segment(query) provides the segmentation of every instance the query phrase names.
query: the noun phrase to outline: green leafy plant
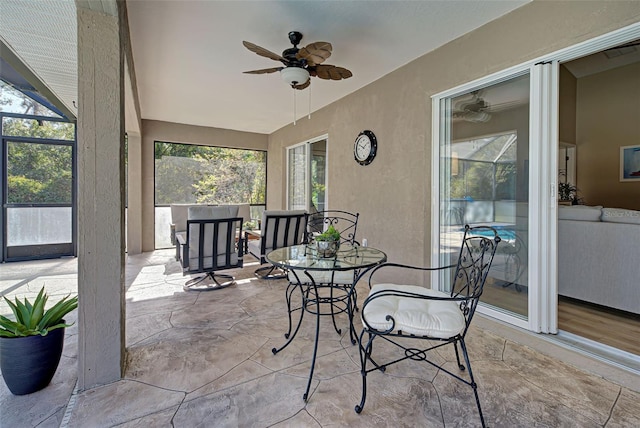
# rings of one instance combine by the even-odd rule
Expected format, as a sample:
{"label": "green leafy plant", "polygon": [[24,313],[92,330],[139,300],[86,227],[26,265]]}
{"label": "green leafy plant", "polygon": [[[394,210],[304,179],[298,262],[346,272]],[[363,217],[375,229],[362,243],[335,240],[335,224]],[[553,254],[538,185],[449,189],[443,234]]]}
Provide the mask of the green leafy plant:
{"label": "green leafy plant", "polygon": [[0,316],[0,337],[4,337],[11,338],[41,335],[46,336],[50,330],[71,326],[63,322],[63,317],[78,307],[78,297],[68,295],[49,309],[45,310],[45,306],[48,299],[43,287],[40,291],[33,304],[25,298],[23,303],[15,297],[15,303],[4,297],[5,300],[9,305],[16,319],[15,322],[1,315]]}
{"label": "green leafy plant", "polygon": [[245,230],[253,230],[257,229],[257,222],[255,221],[248,221],[243,224],[244,231]]}
{"label": "green leafy plant", "polygon": [[316,236],[315,239],[317,241],[339,241],[340,239],[340,233],[335,229],[333,225],[330,225],[325,232],[322,233]]}
{"label": "green leafy plant", "polygon": [[558,191],[559,199],[566,201],[575,199],[577,195],[577,187],[569,183],[560,183],[558,186]]}

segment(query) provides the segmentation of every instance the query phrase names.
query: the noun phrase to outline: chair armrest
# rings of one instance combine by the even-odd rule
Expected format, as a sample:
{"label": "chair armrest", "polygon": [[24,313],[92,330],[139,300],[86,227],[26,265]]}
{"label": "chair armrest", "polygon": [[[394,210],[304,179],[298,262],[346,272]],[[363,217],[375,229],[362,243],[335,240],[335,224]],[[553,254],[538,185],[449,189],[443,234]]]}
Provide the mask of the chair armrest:
{"label": "chair armrest", "polygon": [[[179,247],[177,248],[182,247],[182,258],[181,263],[183,268],[187,266],[188,266],[188,262],[189,256],[188,254],[189,250],[188,245],[186,245],[186,237],[180,234],[177,235],[175,235],[176,239],[176,245]],[[181,254],[180,253],[178,249],[178,254]]]}
{"label": "chair armrest", "polygon": [[176,235],[176,238],[180,246],[181,245],[185,245],[186,243],[186,238],[181,235]]}
{"label": "chair armrest", "polygon": [[369,282],[368,280],[369,290],[372,286],[372,280],[377,272],[383,270],[387,270],[391,268],[410,270],[427,271],[439,271],[454,268],[457,266],[454,264],[450,265],[441,267],[428,267],[408,265],[390,262],[386,262],[377,266],[370,271]]}
{"label": "chair armrest", "polygon": [[172,223],[171,225],[170,223],[170,241],[171,243],[176,244],[176,239],[175,235],[176,229],[176,225]]}
{"label": "chair armrest", "polygon": [[237,246],[238,256],[239,258],[243,258],[244,252],[244,239],[242,236],[242,232],[238,238],[236,246]]}

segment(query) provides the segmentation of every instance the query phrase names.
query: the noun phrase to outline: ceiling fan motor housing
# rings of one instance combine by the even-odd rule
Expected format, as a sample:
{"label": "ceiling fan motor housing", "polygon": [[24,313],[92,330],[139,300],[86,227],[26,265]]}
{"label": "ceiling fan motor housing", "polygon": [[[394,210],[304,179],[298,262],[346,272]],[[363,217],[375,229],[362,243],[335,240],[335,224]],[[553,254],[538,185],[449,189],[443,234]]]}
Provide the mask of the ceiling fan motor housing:
{"label": "ceiling fan motor housing", "polygon": [[291,43],[295,46],[297,46],[300,42],[302,40],[303,36],[300,32],[296,31],[292,31],[288,33],[288,36]]}

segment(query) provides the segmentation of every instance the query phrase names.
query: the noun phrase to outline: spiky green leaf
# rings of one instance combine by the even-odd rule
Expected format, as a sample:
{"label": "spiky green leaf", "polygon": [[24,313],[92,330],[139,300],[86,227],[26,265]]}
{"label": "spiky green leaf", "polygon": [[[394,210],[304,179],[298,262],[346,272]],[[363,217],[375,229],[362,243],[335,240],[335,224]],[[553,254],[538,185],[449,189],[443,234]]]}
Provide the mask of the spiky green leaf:
{"label": "spiky green leaf", "polygon": [[[28,325],[30,329],[36,328],[40,322],[43,316],[45,309],[45,305],[47,301],[47,297],[44,293],[44,286],[40,291],[31,309],[32,313]],[[25,303],[29,303],[26,300],[25,298]]]}
{"label": "spiky green leaf", "polygon": [[66,296],[47,311],[41,320],[38,326],[40,328],[46,328],[52,325],[58,324],[66,314],[77,308],[78,304],[78,300],[77,296],[71,298],[69,294],[68,296]]}
{"label": "spiky green leaf", "polygon": [[47,335],[50,330],[66,327],[70,325],[63,322],[61,318],[78,307],[78,300],[77,296],[71,297],[70,295],[66,296],[52,307],[46,311],[45,306],[48,299],[43,287],[33,303],[25,298],[23,303],[16,298],[15,303],[5,298],[17,320],[13,321],[5,317],[0,315],[0,337],[19,337],[37,335]]}

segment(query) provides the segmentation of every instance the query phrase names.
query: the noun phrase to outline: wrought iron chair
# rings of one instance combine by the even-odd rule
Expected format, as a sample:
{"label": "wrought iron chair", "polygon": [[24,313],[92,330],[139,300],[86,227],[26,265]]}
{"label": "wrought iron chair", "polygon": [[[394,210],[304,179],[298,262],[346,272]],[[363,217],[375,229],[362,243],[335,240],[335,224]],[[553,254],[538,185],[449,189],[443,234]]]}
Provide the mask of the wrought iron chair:
{"label": "wrought iron chair", "polygon": [[[184,275],[198,273],[207,273],[202,276],[188,280],[183,287],[186,290],[205,291],[224,288],[236,283],[232,275],[217,273],[219,271],[243,267],[242,225],[243,217],[237,217],[237,206],[205,207],[189,207],[186,235],[176,234],[179,247],[179,255]],[[212,281],[205,283],[204,280],[208,278]]]}
{"label": "wrought iron chair", "polygon": [[[248,251],[263,264],[267,263],[265,256],[270,252],[278,248],[300,244],[305,240],[308,217],[306,211],[302,210],[291,210],[277,211],[272,210],[263,212],[261,226],[261,239],[248,242]],[[256,268],[255,275],[262,279],[282,279],[287,277],[286,273],[272,265]]]}
{"label": "wrought iron chair", "polygon": [[[336,333],[341,334],[341,330],[337,326],[334,315],[350,310],[353,314],[356,309],[356,298],[354,284],[355,279],[360,272],[356,270],[350,271],[308,271],[303,275],[292,270],[287,273],[289,284],[286,290],[286,298],[289,321],[289,330],[284,336],[288,338],[292,329],[292,313],[301,310],[300,306],[292,307],[292,297],[297,287],[302,287],[302,292],[308,300],[310,293],[329,294],[328,300],[332,300],[335,293],[343,293],[349,309],[330,305],[330,312],[326,314],[331,316]],[[355,238],[359,214],[338,210],[315,211],[308,215],[308,222],[305,239],[305,243],[312,245],[314,241],[314,236],[326,230],[329,226],[333,226],[340,234],[340,244],[359,245]],[[315,284],[315,289],[310,288]]]}
{"label": "wrought iron chair", "polygon": [[[355,406],[356,413],[361,413],[365,404],[367,389],[367,374],[375,370],[385,371],[387,367],[404,360],[424,361],[459,380],[473,389],[481,423],[485,423],[465,343],[465,338],[480,297],[500,239],[495,229],[485,226],[472,228],[466,225],[456,263],[445,267],[432,268],[411,266],[394,263],[385,263],[373,269],[369,280],[370,292],[363,305],[361,314],[363,329],[359,337],[362,383],[362,395],[360,403]],[[452,273],[451,291],[446,293],[419,286],[382,283],[371,286],[377,274],[384,270],[388,276],[390,269],[396,269],[396,273],[406,273],[410,270],[419,271],[443,271]],[[427,352],[449,344],[453,345],[459,369],[468,371],[469,381],[430,360]],[[379,338],[403,350],[401,356],[383,364],[373,359],[372,353],[374,341]],[[465,365],[461,365],[458,344],[462,351]],[[416,347],[409,346],[404,339]]]}
{"label": "wrought iron chair", "polygon": [[[355,238],[356,237],[357,225],[359,217],[359,213],[354,214],[349,212],[338,210],[326,210],[309,214],[305,243],[312,244],[314,241],[314,236],[326,230],[329,226],[333,226],[340,234],[340,244],[360,245]],[[327,284],[327,283],[352,285],[354,279],[357,275],[357,272],[351,271],[349,272],[334,272],[330,275],[326,272],[313,272],[311,275],[317,284]],[[289,280],[295,280],[290,274]]]}

